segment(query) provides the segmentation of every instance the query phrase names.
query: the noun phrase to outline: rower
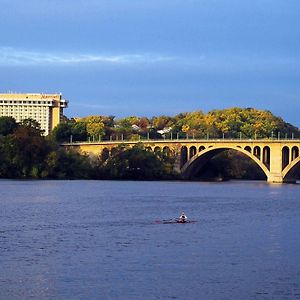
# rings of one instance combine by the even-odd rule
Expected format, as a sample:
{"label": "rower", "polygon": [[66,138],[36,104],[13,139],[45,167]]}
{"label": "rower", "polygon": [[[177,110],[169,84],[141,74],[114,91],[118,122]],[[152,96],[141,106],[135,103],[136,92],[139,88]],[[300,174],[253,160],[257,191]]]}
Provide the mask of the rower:
{"label": "rower", "polygon": [[179,218],[179,221],[184,223],[185,222],[187,221],[187,217],[184,212],[182,212]]}

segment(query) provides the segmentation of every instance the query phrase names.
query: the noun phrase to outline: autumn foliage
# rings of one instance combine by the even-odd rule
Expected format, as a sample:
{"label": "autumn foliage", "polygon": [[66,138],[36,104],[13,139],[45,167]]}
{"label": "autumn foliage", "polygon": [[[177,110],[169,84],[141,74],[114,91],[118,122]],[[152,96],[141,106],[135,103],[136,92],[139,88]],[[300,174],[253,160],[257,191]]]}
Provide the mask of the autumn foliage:
{"label": "autumn foliage", "polygon": [[63,142],[69,141],[72,134],[72,141],[98,140],[121,139],[133,140],[144,139],[159,139],[176,137],[183,138],[219,138],[223,137],[228,138],[276,138],[280,135],[281,138],[288,137],[300,138],[300,134],[299,129],[288,123],[284,122],[282,118],[275,116],[269,111],[250,108],[239,108],[238,107],[220,110],[213,110],[207,113],[200,111],[181,113],[172,117],[163,115],[150,118],[144,117],[130,116],[125,118],[117,119],[113,116],[92,116],[81,118],[71,119],[64,123],[59,124],[54,130],[52,135],[56,141]]}

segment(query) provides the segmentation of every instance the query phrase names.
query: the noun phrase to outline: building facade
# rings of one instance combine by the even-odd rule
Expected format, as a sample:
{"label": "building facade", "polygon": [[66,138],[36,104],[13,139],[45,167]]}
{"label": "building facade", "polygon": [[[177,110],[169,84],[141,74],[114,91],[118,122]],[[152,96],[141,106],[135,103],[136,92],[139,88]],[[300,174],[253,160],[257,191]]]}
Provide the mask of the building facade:
{"label": "building facade", "polygon": [[15,118],[17,122],[30,118],[35,120],[41,125],[41,129],[44,130],[44,134],[47,135],[52,131],[54,127],[58,125],[62,119],[63,115],[63,109],[68,106],[68,101],[62,98],[62,94],[25,94],[8,93],[4,94],[0,94],[0,116],[9,116]]}

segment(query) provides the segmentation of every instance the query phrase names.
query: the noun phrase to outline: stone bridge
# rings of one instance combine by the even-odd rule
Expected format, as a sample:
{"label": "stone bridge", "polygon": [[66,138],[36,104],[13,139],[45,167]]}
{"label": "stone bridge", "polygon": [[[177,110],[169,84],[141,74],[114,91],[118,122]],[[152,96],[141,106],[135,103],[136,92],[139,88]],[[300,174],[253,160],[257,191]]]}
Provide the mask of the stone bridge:
{"label": "stone bridge", "polygon": [[74,149],[82,153],[99,156],[108,156],[112,154],[115,148],[121,144],[132,146],[138,143],[142,143],[147,150],[152,151],[173,152],[177,157],[177,162],[175,167],[180,171],[184,178],[189,179],[197,172],[213,157],[223,151],[231,149],[244,154],[256,163],[259,168],[263,171],[266,176],[268,182],[273,183],[296,182],[296,169],[300,167],[300,158],[299,154],[300,146],[300,140],[275,140],[271,139],[251,140],[243,140],[239,139],[233,140],[222,139],[212,140],[153,140],[131,141],[113,141],[91,142],[83,142],[65,143],[62,146]]}

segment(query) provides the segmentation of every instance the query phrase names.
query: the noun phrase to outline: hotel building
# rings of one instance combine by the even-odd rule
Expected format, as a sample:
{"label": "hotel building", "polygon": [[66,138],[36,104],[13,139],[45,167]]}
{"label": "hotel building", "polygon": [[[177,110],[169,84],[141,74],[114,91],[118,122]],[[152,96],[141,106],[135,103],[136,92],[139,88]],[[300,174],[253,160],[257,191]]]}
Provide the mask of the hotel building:
{"label": "hotel building", "polygon": [[41,129],[45,131],[44,135],[48,135],[55,126],[59,124],[62,119],[63,115],[63,109],[68,106],[68,101],[63,99],[61,94],[25,94],[7,93],[5,94],[0,94],[0,116],[9,116],[15,118],[17,122],[30,118],[35,120],[41,125]]}

